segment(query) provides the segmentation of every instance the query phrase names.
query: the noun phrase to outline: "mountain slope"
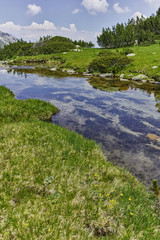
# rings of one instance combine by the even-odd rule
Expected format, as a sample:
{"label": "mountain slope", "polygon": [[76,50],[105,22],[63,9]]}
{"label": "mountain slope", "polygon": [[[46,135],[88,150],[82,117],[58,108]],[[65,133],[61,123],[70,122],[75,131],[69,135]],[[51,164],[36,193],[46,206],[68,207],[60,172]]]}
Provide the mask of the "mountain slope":
{"label": "mountain slope", "polygon": [[0,48],[3,48],[5,46],[3,45],[8,45],[10,43],[16,42],[18,39],[10,34],[9,33],[5,33],[1,31],[0,32]]}

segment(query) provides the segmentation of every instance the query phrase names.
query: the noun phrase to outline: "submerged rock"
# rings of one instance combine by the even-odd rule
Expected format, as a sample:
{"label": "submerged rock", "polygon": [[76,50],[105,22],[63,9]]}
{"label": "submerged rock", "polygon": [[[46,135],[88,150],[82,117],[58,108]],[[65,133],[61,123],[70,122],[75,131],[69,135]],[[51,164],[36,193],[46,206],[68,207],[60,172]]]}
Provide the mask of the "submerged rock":
{"label": "submerged rock", "polygon": [[160,142],[160,136],[154,135],[156,134],[149,134],[151,133],[147,134],[147,137],[151,140]]}

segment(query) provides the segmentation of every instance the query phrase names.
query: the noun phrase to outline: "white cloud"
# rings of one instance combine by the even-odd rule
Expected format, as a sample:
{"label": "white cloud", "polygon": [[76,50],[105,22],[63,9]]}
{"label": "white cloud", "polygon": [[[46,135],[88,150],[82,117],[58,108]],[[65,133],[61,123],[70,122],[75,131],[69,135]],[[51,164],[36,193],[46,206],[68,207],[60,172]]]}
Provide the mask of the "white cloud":
{"label": "white cloud", "polygon": [[153,8],[158,9],[160,6],[160,0],[143,0],[147,3],[150,4]]}
{"label": "white cloud", "polygon": [[145,15],[140,12],[138,12],[138,11],[134,13],[131,18],[134,18],[136,21],[137,17],[139,18],[143,18],[141,17],[146,18],[147,18]]}
{"label": "white cloud", "polygon": [[122,13],[126,13],[130,12],[130,10],[127,6],[123,8],[119,6],[119,3],[118,2],[114,4],[113,7],[116,12],[120,14]]}
{"label": "white cloud", "polygon": [[109,2],[108,4],[107,0],[83,0],[81,4],[82,6],[83,4],[83,7],[87,9],[89,13],[94,15],[98,12],[103,13],[107,12],[109,6]]}
{"label": "white cloud", "polygon": [[79,13],[80,9],[79,11],[79,8],[75,9],[72,11],[72,14],[76,14]]}
{"label": "white cloud", "polygon": [[38,41],[41,36],[45,36],[49,35],[54,36],[59,35],[57,36],[62,36],[70,38],[74,40],[79,40],[79,39],[87,41],[91,41],[95,43],[96,43],[96,38],[99,33],[98,32],[78,31],[75,24],[70,24],[68,28],[64,27],[58,27],[52,22],[46,20],[41,24],[34,22],[32,22],[32,24],[27,26],[17,25],[13,22],[8,22],[1,24],[0,25],[0,31],[5,32],[7,32],[20,39],[22,38],[23,40],[30,41]]}
{"label": "white cloud", "polygon": [[38,14],[39,13],[43,12],[42,11],[41,7],[34,4],[29,4],[27,7],[28,9],[26,13],[29,15],[33,16]]}
{"label": "white cloud", "polygon": [[56,30],[57,29],[55,25],[53,24],[55,23],[50,22],[46,20],[45,20],[43,24],[39,24],[35,22],[31,22],[33,23],[29,26],[27,27],[30,29],[43,30],[47,30],[45,31],[50,30]]}
{"label": "white cloud", "polygon": [[62,32],[63,31],[66,31],[77,32],[77,30],[75,24],[70,24],[70,27],[69,28],[61,27]]}

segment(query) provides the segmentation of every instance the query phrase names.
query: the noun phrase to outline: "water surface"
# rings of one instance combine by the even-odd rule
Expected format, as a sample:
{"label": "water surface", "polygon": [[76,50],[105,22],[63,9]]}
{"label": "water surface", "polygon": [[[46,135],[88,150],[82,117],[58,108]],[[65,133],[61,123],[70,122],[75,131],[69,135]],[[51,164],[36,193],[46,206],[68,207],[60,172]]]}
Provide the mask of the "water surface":
{"label": "water surface", "polygon": [[0,84],[5,86],[12,90],[18,99],[38,98],[53,104],[61,110],[58,114],[53,117],[53,122],[67,128],[82,134],[89,139],[94,139],[96,142],[101,144],[105,153],[109,160],[118,165],[128,169],[146,183],[150,183],[154,177],[160,180],[160,143],[157,141],[153,141],[148,138],[146,134],[151,133],[160,136],[160,112],[157,111],[155,97],[153,93],[148,94],[147,92],[137,88],[137,89],[128,86],[126,90],[108,92],[93,88],[92,86],[85,78],[67,77],[62,78],[37,74],[25,73],[14,71],[7,72],[5,69],[0,69]]}

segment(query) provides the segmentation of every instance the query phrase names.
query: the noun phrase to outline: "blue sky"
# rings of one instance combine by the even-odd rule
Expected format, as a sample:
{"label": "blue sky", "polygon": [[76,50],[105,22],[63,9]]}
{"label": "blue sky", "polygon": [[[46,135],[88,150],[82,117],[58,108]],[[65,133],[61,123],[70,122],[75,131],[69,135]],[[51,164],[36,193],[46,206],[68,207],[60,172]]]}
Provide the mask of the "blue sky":
{"label": "blue sky", "polygon": [[60,35],[69,37],[73,39],[83,39],[87,41],[91,41],[96,42],[96,36],[101,33],[102,27],[110,27],[118,22],[126,22],[133,16],[140,15],[149,16],[157,10],[160,6],[160,0],[135,0],[133,1],[121,0],[50,0],[4,0],[0,7],[0,31],[2,31],[10,33],[16,37],[34,41],[38,40],[40,36],[49,35]]}

